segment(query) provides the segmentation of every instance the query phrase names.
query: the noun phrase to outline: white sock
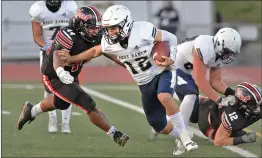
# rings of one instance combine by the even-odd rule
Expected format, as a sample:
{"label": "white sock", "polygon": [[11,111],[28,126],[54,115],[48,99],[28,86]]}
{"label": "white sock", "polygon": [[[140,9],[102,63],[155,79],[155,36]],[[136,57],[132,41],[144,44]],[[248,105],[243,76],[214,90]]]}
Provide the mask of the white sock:
{"label": "white sock", "polygon": [[68,107],[69,108],[65,110],[61,110],[62,116],[62,123],[69,123],[71,114],[72,104]]}
{"label": "white sock", "polygon": [[184,121],[185,126],[187,126],[189,122],[194,106],[196,99],[196,95],[194,94],[189,94],[191,95],[186,95],[180,105],[180,111]]}
{"label": "white sock", "polygon": [[173,129],[168,135],[172,137],[173,138],[179,138],[180,136],[179,132],[175,129],[177,128],[173,128]]}
{"label": "white sock", "polygon": [[107,135],[109,135],[113,140],[113,137],[116,130],[117,132],[117,130],[114,126],[110,126],[112,127],[108,130]]}
{"label": "white sock", "polygon": [[42,108],[41,110],[40,104],[41,102],[33,106],[33,108],[31,110],[31,116],[34,117],[35,117],[40,114],[43,113]]}
{"label": "white sock", "polygon": [[186,126],[185,125],[180,111],[175,114],[169,116],[171,123],[175,126],[173,127],[177,129],[176,130],[180,133],[186,130]]}
{"label": "white sock", "polygon": [[[53,111],[48,111],[49,117],[57,117],[56,110],[51,110]],[[51,93],[46,92],[48,91],[44,91],[44,98],[46,98],[50,96],[50,95],[54,95]]]}

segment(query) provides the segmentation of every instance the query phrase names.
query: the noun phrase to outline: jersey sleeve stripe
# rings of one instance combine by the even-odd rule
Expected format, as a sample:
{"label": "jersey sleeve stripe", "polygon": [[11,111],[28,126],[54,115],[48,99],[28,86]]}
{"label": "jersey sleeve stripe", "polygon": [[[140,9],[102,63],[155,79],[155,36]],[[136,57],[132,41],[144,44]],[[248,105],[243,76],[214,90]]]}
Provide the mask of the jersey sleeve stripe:
{"label": "jersey sleeve stripe", "polygon": [[231,129],[233,128],[229,125],[231,125],[228,121],[227,116],[226,116],[224,111],[221,118],[222,122],[222,125],[229,131],[233,130]]}
{"label": "jersey sleeve stripe", "polygon": [[156,36],[156,27],[153,27],[152,33],[152,37],[155,38]]}
{"label": "jersey sleeve stripe", "polygon": [[60,35],[61,39],[63,39],[67,44],[72,45],[73,45],[72,39],[70,38],[68,38],[68,36],[71,37],[68,35],[67,34],[65,31],[59,31],[58,34],[59,37]]}
{"label": "jersey sleeve stripe", "polygon": [[69,45],[63,41],[60,37],[61,36],[57,36],[56,39],[56,41],[64,47],[68,49],[71,49],[72,47],[73,46]]}
{"label": "jersey sleeve stripe", "polygon": [[203,56],[201,52],[200,48],[196,48],[197,55],[198,55],[201,60],[203,60]]}

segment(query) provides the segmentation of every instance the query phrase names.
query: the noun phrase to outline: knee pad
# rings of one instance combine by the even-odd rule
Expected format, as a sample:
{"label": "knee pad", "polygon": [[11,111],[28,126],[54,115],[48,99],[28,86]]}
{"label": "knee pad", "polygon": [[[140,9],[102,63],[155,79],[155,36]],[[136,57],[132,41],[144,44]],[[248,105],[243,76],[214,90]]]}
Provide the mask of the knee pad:
{"label": "knee pad", "polygon": [[56,108],[57,109],[64,110],[68,109],[68,108],[71,104],[67,102],[66,102],[63,100],[59,98],[55,97],[54,100],[54,105]]}
{"label": "knee pad", "polygon": [[77,102],[81,108],[82,108],[88,111],[89,112],[93,111],[96,107],[96,104],[92,97],[86,94],[84,95],[82,95],[77,98]]}
{"label": "knee pad", "polygon": [[157,111],[156,113],[152,115],[148,115],[147,118],[149,124],[153,127],[156,132],[160,132],[161,131],[165,128],[167,124],[166,116],[164,113],[164,117],[159,117],[161,116],[160,114],[159,116]]}
{"label": "knee pad", "polygon": [[88,103],[89,107],[89,111],[91,112],[92,111],[96,108],[96,104],[94,100],[92,99],[93,100]]}

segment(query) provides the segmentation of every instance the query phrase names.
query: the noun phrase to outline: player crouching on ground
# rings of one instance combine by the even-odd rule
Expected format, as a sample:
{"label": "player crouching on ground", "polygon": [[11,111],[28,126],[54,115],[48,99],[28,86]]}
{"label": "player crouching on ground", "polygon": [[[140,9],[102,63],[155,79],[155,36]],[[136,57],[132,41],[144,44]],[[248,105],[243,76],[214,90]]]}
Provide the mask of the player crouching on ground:
{"label": "player crouching on ground", "polygon": [[[198,124],[199,128],[203,134],[213,141],[215,146],[236,145],[246,143],[251,143],[256,142],[256,133],[254,132],[248,133],[242,130],[256,122],[262,118],[262,114],[261,110],[262,106],[262,92],[260,88],[247,82],[244,82],[237,85],[235,89],[235,95],[230,95],[227,97],[223,97],[221,102],[218,106],[213,100],[209,99],[205,99],[200,101],[199,110],[198,120]],[[181,154],[185,152],[184,146],[179,145],[176,152]]]}
{"label": "player crouching on ground", "polygon": [[251,143],[256,141],[256,132],[246,133],[243,129],[251,125],[257,121],[261,119],[262,115],[261,110],[262,97],[261,89],[256,86],[246,82],[244,82],[237,85],[235,89],[235,95],[231,95],[227,97],[223,97],[221,102],[219,105],[209,99],[205,100],[200,103],[199,112],[199,118],[198,125],[202,133],[214,141],[214,145],[218,146],[231,145],[236,145],[244,143]]}

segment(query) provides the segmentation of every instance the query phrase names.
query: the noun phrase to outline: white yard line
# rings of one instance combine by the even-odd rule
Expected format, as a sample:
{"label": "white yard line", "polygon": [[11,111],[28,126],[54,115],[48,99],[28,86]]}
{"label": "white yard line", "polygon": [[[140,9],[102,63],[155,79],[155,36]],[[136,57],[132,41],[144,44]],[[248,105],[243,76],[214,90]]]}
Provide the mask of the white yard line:
{"label": "white yard line", "polygon": [[76,112],[72,112],[72,115],[79,116],[83,115],[81,114],[83,113]]}
{"label": "white yard line", "polygon": [[6,115],[10,115],[11,113],[11,112],[4,110],[2,110],[2,114]]}
{"label": "white yard line", "polygon": [[[137,105],[132,104],[116,98],[114,98],[105,94],[91,89],[86,87],[87,86],[82,86],[83,89],[88,93],[100,99],[105,100],[109,102],[113,103],[122,107],[132,110],[136,112],[144,115],[144,112],[142,108],[141,108]],[[132,85],[118,85],[114,86],[110,85],[91,85],[87,87],[90,87],[102,90],[137,90],[137,87]],[[28,89],[32,89],[37,88],[35,89],[43,88],[43,85],[39,84],[2,84],[2,88],[13,89],[17,89],[21,88]],[[240,156],[247,157],[258,157],[258,156],[248,151],[235,146],[224,146],[224,148],[240,155]],[[190,130],[196,135],[201,138],[206,139],[207,139],[199,130],[193,127],[189,127]],[[79,115],[80,113],[77,114],[77,112],[71,112],[75,114],[72,115]]]}

